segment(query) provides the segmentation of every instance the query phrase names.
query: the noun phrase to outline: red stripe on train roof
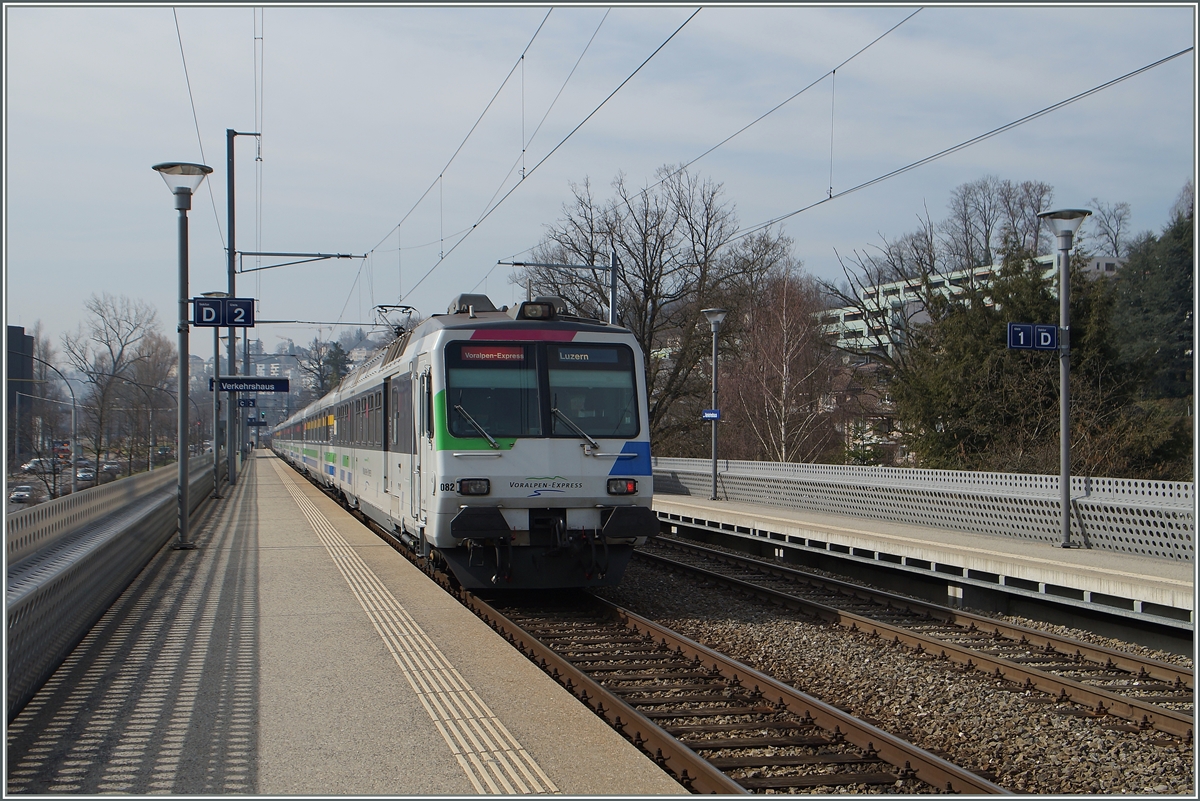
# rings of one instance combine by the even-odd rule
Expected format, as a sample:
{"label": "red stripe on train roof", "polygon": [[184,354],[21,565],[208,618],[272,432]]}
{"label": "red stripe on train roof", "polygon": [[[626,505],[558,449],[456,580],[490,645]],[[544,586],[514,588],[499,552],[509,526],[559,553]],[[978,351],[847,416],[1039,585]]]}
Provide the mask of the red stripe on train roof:
{"label": "red stripe on train roof", "polygon": [[470,338],[497,341],[546,341],[561,342],[572,341],[578,332],[573,330],[524,328],[518,329],[476,329]]}

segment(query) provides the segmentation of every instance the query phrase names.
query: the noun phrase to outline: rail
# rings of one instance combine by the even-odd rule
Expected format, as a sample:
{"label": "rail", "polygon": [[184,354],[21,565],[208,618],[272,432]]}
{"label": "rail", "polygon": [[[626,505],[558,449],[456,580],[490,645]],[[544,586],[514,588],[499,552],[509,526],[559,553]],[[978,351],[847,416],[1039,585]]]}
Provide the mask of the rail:
{"label": "rail", "polygon": [[[76,493],[6,517],[7,718],[10,723],[121,593],[178,529],[177,470],[167,468]],[[208,497],[213,487],[212,457],[194,457],[190,463],[189,498],[190,514]]]}
{"label": "rail", "polygon": [[[719,460],[717,489],[723,500],[820,512],[1056,543],[1061,539],[1061,505],[1058,476],[931,470],[907,468],[776,463]],[[1086,547],[1189,562],[1195,561],[1194,483],[1086,477],[1071,478],[1072,540]],[[655,493],[711,496],[712,460],[654,457]]]}

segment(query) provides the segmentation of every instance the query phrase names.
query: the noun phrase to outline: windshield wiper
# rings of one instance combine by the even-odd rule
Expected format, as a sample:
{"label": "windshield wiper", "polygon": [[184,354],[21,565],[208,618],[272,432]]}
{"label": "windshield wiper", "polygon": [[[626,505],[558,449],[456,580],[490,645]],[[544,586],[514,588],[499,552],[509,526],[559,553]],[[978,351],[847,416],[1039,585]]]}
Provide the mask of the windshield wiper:
{"label": "windshield wiper", "polygon": [[590,444],[592,448],[600,448],[599,443],[574,423],[574,422],[556,406],[552,408],[552,412],[556,415],[570,428],[578,435],[586,440]]}
{"label": "windshield wiper", "polygon": [[456,404],[453,408],[473,427],[487,440],[491,448],[496,449],[500,449],[498,442],[465,410],[461,404]]}

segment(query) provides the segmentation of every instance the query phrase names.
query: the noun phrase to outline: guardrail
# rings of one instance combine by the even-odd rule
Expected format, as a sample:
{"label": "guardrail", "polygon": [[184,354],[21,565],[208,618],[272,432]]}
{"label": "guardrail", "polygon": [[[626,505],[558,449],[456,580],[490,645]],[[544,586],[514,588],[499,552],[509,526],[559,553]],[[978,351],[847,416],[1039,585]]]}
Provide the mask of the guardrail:
{"label": "guardrail", "polygon": [[[176,532],[178,520],[177,469],[162,469],[79,492],[8,516],[6,537],[7,699],[8,722],[12,720],[150,560]],[[193,457],[189,465],[189,512],[193,512],[211,493],[213,485],[212,456]]]}
{"label": "guardrail", "polygon": [[[718,493],[725,500],[813,511],[1057,543],[1061,540],[1061,502],[1058,476],[952,471],[883,467],[771,463],[718,460]],[[1071,478],[1072,540],[1087,547],[1183,561],[1195,561],[1194,483],[1083,477]],[[712,461],[703,459],[653,458],[656,493],[711,496],[712,487]]]}

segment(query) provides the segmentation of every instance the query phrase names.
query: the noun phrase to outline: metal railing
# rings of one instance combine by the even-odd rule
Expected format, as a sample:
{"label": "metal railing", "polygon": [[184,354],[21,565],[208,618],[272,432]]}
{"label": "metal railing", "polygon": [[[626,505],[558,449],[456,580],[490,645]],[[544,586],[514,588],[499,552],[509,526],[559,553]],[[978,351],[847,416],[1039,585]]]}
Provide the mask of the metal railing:
{"label": "metal railing", "polygon": [[[1061,505],[1058,476],[857,466],[722,461],[718,462],[719,495],[726,500],[1050,542],[1061,542]],[[1195,561],[1194,483],[1073,476],[1071,483],[1072,541],[1086,547],[1184,561]],[[712,461],[701,459],[653,458],[655,493],[711,496]]]}
{"label": "metal railing", "polygon": [[[6,531],[7,715],[10,722],[178,528],[177,469],[163,469],[82,491],[6,517]],[[189,469],[190,512],[194,512],[213,490],[212,456],[193,457]]]}

